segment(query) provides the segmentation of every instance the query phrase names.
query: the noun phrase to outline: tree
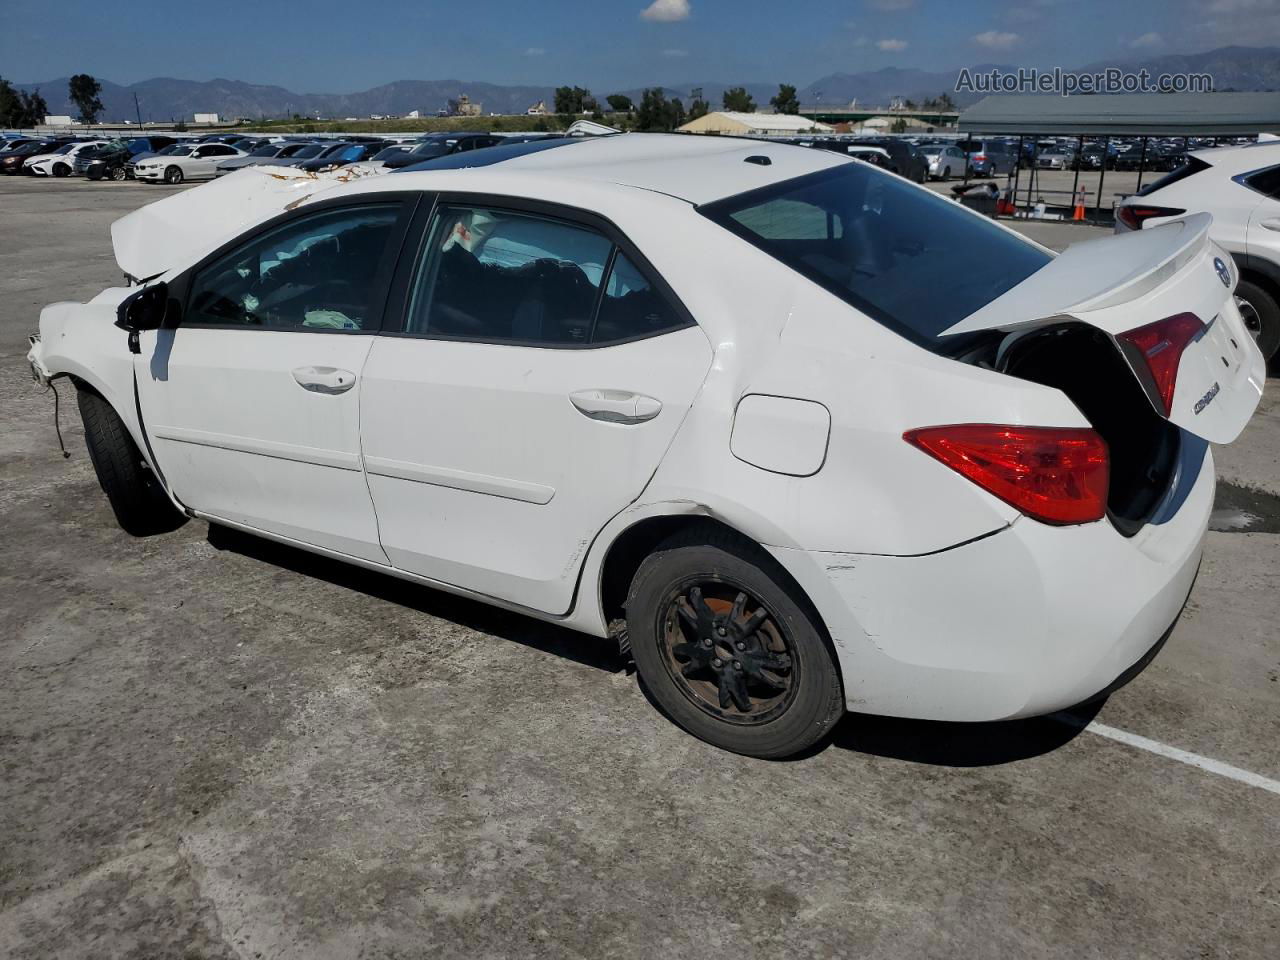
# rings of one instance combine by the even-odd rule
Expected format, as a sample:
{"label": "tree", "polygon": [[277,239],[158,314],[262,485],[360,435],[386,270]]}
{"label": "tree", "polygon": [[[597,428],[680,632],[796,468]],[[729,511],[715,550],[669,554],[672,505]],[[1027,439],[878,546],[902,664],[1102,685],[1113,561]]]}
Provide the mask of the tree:
{"label": "tree", "polygon": [[30,128],[42,123],[48,112],[47,104],[39,91],[29,92],[14,88],[8,81],[0,77],[0,125],[18,128]]}
{"label": "tree", "polygon": [[606,98],[611,109],[616,112],[630,112],[634,106],[633,102],[630,97],[622,94],[613,94]]}
{"label": "tree", "polygon": [[635,129],[641,131],[661,131],[670,132],[687,121],[682,101],[678,99],[667,100],[665,93],[660,87],[643,90],[642,101],[635,114]]}
{"label": "tree", "polygon": [[576,86],[563,86],[556,89],[554,98],[555,112],[563,115],[578,114],[596,109],[596,102],[589,90]]}
{"label": "tree", "polygon": [[723,109],[727,111],[749,113],[756,111],[756,105],[753,99],[743,87],[736,87],[725,91],[722,99]]}
{"label": "tree", "polygon": [[890,132],[897,134],[905,133],[907,129],[906,118],[899,117],[894,119],[890,127]]}
{"label": "tree", "polygon": [[938,109],[943,111],[950,112],[955,110],[955,106],[954,102],[948,93],[944,92],[938,97]]}
{"label": "tree", "polygon": [[798,115],[800,106],[795,85],[780,84],[778,94],[771,99],[770,103],[778,114]]}
{"label": "tree", "polygon": [[700,118],[710,112],[710,106],[706,100],[699,97],[694,99],[691,104],[687,116],[687,120],[690,121]]}
{"label": "tree", "polygon": [[79,110],[81,120],[88,125],[95,123],[104,108],[99,96],[102,84],[89,74],[78,74],[71,77],[68,86],[69,99],[74,103]]}

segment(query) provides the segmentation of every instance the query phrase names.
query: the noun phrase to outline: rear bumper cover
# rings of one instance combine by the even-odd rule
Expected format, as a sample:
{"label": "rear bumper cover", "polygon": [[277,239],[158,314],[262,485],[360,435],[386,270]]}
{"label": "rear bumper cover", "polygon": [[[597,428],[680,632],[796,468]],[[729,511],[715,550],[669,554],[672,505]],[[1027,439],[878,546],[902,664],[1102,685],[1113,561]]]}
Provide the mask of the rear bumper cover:
{"label": "rear bumper cover", "polygon": [[1023,517],[992,535],[937,553],[909,558],[772,549],[816,605],[832,637],[841,663],[848,709],[861,712],[949,721],[988,721],[1048,713],[1092,699],[1140,671],[1178,617],[1196,577],[1213,499],[1215,473],[1207,446],[1163,518],[1127,540],[1107,522],[1054,528]]}

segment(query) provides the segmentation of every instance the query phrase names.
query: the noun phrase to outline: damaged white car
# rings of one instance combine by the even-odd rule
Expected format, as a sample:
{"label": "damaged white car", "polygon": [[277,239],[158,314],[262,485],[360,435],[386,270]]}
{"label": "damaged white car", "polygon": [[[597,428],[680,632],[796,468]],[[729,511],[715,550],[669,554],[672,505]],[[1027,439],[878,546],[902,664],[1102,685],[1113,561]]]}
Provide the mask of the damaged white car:
{"label": "damaged white car", "polygon": [[29,357],[38,379],[69,378],[77,389],[92,460],[121,526],[138,535],[198,517],[628,644],[643,682],[674,721],[713,744],[758,757],[785,757],[816,743],[848,711],[976,722],[1053,712],[1113,689],[1144,666],[1173,626],[1195,578],[1215,488],[1210,442],[1229,443],[1244,427],[1262,395],[1264,363],[1230,296],[1237,274],[1208,236],[1208,217],[1076,245],[1060,256],[910,182],[829,152],[723,138],[627,136],[483,150],[467,166],[339,181],[278,178],[253,168],[139,210],[112,229],[121,268],[145,284],[45,308]]}
{"label": "damaged white car", "polygon": [[102,139],[93,141],[79,141],[66,144],[53,153],[41,154],[26,159],[23,165],[25,170],[36,176],[69,177],[74,171],[75,156],[84,150],[104,146],[108,142]]}

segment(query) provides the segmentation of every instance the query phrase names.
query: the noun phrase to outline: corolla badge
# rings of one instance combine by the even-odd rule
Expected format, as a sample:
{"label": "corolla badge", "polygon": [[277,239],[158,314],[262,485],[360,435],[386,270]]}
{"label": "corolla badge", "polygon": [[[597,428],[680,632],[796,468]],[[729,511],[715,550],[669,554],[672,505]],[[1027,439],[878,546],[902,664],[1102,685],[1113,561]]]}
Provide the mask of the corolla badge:
{"label": "corolla badge", "polygon": [[1218,275],[1224,286],[1230,287],[1231,279],[1230,272],[1225,262],[1219,257],[1215,257],[1214,262],[1214,267]]}

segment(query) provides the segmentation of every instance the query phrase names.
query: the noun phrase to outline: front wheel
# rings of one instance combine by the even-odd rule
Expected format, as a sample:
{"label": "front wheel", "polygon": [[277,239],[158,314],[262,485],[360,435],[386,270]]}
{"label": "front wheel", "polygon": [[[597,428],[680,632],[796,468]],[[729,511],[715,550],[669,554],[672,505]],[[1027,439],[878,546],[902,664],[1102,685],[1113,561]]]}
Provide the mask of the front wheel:
{"label": "front wheel", "polygon": [[142,456],[123,422],[109,403],[97,394],[81,389],[77,395],[88,451],[101,487],[106,495],[120,526],[135,537],[175,530],[186,522],[186,516],[176,509]]}
{"label": "front wheel", "polygon": [[61,178],[69,176],[70,172],[70,167],[63,163],[59,163],[54,165],[52,172],[54,177]]}
{"label": "front wheel", "polygon": [[768,759],[784,758],[808,748],[829,734],[844,713],[844,697],[833,655],[815,615],[776,561],[759,547],[726,531],[708,528],[676,535],[663,543],[640,567],[631,586],[626,611],[631,648],[640,679],[667,714],[685,730],[714,745],[739,754]]}
{"label": "front wheel", "polygon": [[1280,348],[1280,307],[1269,292],[1249,281],[1241,280],[1235,289],[1235,299],[1246,328],[1255,339],[1265,359],[1270,362]]}
{"label": "front wheel", "polygon": [[127,172],[124,166],[116,166],[111,169],[109,174],[112,181],[120,182],[125,180],[127,176]]}
{"label": "front wheel", "polygon": [[165,182],[172,185],[176,185],[182,183],[183,179],[183,171],[177,166],[172,165],[167,167],[164,173],[164,178]]}

